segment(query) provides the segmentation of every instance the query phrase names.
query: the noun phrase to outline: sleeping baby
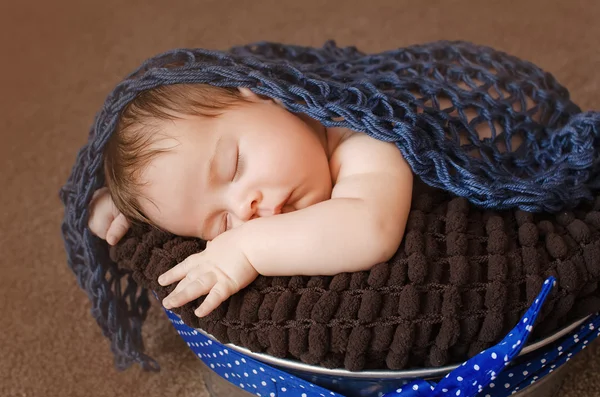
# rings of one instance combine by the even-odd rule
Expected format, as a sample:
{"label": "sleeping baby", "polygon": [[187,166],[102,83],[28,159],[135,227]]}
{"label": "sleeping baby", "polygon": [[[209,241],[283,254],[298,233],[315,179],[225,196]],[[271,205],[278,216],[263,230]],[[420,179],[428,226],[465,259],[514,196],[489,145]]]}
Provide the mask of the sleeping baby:
{"label": "sleeping baby", "polygon": [[[200,317],[205,316],[236,292],[250,284],[258,276],[331,275],[368,269],[391,258],[401,244],[410,208],[413,188],[413,173],[394,143],[385,142],[346,128],[328,127],[305,115],[290,112],[278,101],[257,95],[247,88],[223,88],[200,84],[162,86],[142,93],[124,110],[104,153],[106,186],[96,192],[90,206],[89,228],[95,234],[114,246],[125,234],[133,222],[143,222],[179,236],[198,237],[209,242],[203,252],[192,255],[159,277],[158,282],[164,286],[179,283],[163,301],[164,308],[175,308],[206,295],[195,313]],[[488,127],[482,134],[490,135]]]}

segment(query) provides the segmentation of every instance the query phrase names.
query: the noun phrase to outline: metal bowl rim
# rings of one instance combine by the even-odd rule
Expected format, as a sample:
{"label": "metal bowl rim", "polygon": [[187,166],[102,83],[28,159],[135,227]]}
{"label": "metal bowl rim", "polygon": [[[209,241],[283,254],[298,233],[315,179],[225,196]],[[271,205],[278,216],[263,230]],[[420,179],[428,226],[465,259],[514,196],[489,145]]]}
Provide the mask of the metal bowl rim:
{"label": "metal bowl rim", "polygon": [[[462,363],[449,365],[441,367],[410,369],[397,371],[391,370],[375,370],[359,371],[355,372],[343,369],[330,369],[307,364],[294,360],[278,358],[262,353],[257,353],[228,342],[225,346],[233,350],[246,355],[261,362],[281,368],[298,371],[302,371],[310,374],[351,379],[404,379],[441,377],[459,367]],[[534,343],[528,344],[520,352],[519,357],[530,353],[546,346],[566,335],[582,324],[582,323],[591,316],[589,315],[566,326],[549,336]],[[220,343],[216,338],[202,329],[196,328],[195,330],[215,342]]]}

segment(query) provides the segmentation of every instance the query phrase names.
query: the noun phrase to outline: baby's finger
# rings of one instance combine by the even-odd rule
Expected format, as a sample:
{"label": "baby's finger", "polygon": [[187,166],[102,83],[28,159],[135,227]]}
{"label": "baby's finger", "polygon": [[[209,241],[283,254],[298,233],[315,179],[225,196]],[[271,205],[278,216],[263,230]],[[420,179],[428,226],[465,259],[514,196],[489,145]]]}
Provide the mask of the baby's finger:
{"label": "baby's finger", "polygon": [[164,299],[163,306],[168,309],[181,306],[207,294],[215,284],[217,280],[215,275],[212,271],[208,273],[205,273],[201,276],[195,278],[185,286],[182,290],[177,293],[172,293]]}
{"label": "baby's finger", "polygon": [[106,233],[106,240],[110,245],[114,245],[126,234],[130,227],[130,225],[128,221],[123,214],[119,214],[112,222],[109,228]]}
{"label": "baby's finger", "polygon": [[197,279],[206,276],[197,269],[193,269],[177,284],[175,288],[171,293],[170,295],[174,295],[178,293],[184,289],[189,284]]}
{"label": "baby's finger", "polygon": [[235,288],[233,284],[230,279],[222,279],[214,285],[210,292],[201,305],[197,308],[195,312],[196,316],[201,317],[205,316],[209,314],[218,307],[223,302],[236,292]]}
{"label": "baby's finger", "polygon": [[196,256],[199,254],[195,254],[186,258],[186,259],[164,273],[158,278],[158,283],[162,286],[166,286],[183,279],[191,270],[194,266],[194,264],[198,257]]}

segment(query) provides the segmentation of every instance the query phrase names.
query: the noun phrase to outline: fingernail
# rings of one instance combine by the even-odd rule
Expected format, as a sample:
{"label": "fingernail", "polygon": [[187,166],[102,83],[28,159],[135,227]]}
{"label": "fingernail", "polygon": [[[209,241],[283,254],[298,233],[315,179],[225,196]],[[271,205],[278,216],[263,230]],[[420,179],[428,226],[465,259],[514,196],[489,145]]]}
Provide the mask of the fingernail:
{"label": "fingernail", "polygon": [[164,285],[165,280],[165,276],[161,275],[160,277],[159,275],[158,282],[159,284]]}
{"label": "fingernail", "polygon": [[167,298],[168,299],[163,300],[163,306],[168,309],[171,308],[172,300]]}
{"label": "fingernail", "polygon": [[203,317],[205,314],[205,310],[202,308],[200,307],[195,310],[195,315],[198,317]]}

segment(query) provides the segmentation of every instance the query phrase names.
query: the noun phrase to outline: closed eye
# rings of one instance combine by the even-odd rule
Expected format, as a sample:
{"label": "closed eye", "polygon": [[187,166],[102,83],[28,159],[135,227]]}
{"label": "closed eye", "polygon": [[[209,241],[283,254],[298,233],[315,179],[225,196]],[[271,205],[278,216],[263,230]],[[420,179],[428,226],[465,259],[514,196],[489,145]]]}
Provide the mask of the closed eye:
{"label": "closed eye", "polygon": [[243,172],[245,163],[244,162],[241,153],[238,147],[238,151],[236,161],[235,172],[233,178],[233,180],[235,180],[239,178],[239,177],[242,173]]}

